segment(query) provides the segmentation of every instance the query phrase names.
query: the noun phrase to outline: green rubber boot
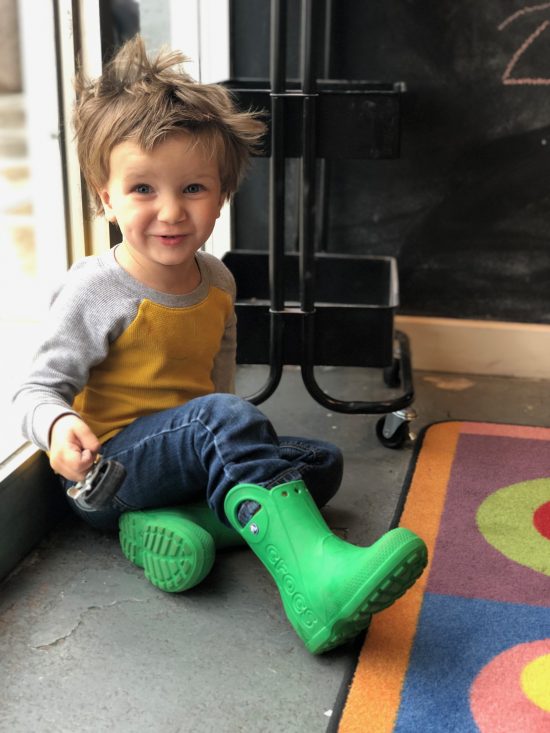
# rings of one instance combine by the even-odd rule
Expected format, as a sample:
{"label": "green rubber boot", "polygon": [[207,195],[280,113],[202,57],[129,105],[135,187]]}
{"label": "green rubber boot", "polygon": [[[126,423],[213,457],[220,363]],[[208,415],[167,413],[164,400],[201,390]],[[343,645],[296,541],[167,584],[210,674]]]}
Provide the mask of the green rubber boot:
{"label": "green rubber boot", "polygon": [[[255,485],[240,484],[227,493],[224,508],[230,523],[243,537],[271,574],[278,587],[286,614],[296,632],[310,652],[317,654],[340,645],[353,637],[368,625],[371,614],[388,607],[410,587],[421,574],[427,562],[427,551],[424,541],[405,528],[397,528],[387,533],[368,548],[357,547],[339,538],[331,532],[302,481],[293,481],[269,490]],[[237,515],[241,503],[247,500],[257,501],[261,507],[244,528],[240,525]]]}
{"label": "green rubber boot", "polygon": [[207,531],[213,538],[216,549],[220,550],[238,546],[245,546],[246,543],[242,536],[232,528],[220,522],[215,513],[204,503],[198,503],[176,507],[181,515],[181,516],[197,524]]}
{"label": "green rubber boot", "polygon": [[123,554],[134,564],[143,568],[146,578],[155,586],[166,592],[179,592],[189,589],[201,582],[211,570],[215,557],[215,547],[213,538],[206,530],[194,522],[186,518],[178,508],[147,510],[123,513],[119,521],[119,537]]}

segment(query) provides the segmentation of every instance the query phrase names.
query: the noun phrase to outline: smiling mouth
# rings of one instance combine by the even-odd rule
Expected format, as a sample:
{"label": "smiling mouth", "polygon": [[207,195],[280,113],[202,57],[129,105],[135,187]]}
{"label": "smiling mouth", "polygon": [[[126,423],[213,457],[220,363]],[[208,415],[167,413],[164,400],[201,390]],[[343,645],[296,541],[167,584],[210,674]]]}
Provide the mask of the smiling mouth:
{"label": "smiling mouth", "polygon": [[178,243],[183,241],[186,235],[184,234],[175,234],[173,235],[154,235],[159,239],[166,244],[173,244]]}

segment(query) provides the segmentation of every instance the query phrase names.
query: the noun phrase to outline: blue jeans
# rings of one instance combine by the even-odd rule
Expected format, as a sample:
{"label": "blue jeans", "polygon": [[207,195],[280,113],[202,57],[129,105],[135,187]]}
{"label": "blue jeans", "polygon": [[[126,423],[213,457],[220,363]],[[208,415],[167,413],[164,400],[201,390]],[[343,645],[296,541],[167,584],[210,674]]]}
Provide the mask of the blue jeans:
{"label": "blue jeans", "polygon": [[120,514],[126,511],[172,506],[205,500],[221,521],[227,524],[223,507],[227,492],[239,483],[252,483],[269,488],[293,480],[303,479],[318,506],[322,506],[332,498],[340,486],[343,470],[342,452],[335,446],[323,441],[292,437],[278,437],[268,418],[252,404],[234,395],[218,393],[194,399],[183,405],[137,419],[102,446],[102,456],[120,461],[127,471],[127,476],[111,507],[100,511],[83,511],[71,501],[74,510],[91,525],[104,530],[116,530]]}

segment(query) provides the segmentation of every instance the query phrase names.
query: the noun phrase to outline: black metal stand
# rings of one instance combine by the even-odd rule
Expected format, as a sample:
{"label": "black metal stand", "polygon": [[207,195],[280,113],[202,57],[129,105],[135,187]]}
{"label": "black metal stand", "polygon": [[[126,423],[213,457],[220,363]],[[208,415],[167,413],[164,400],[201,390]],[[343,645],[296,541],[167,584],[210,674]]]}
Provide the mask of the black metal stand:
{"label": "black metal stand", "polygon": [[[271,0],[271,75],[270,90],[232,83],[243,106],[270,109],[270,162],[269,253],[233,250],[223,258],[237,281],[238,300],[236,306],[239,325],[238,362],[269,364],[269,376],[261,390],[247,398],[257,405],[272,395],[279,384],[284,364],[299,364],[306,389],[315,400],[333,411],[354,414],[392,414],[391,431],[381,423],[377,432],[382,443],[397,448],[406,438],[403,428],[413,416],[405,409],[414,399],[409,343],[404,333],[394,331],[393,318],[398,302],[397,264],[392,257],[330,255],[315,250],[317,161],[338,158],[394,158],[399,154],[399,85],[366,82],[316,81],[313,70],[314,25],[312,20],[313,0],[302,0],[301,37],[301,76],[299,89],[287,84],[285,63],[286,47],[286,0]],[[402,385],[402,392],[396,398],[380,401],[343,401],[326,394],[315,378],[315,365],[382,367],[387,386]],[[299,253],[285,253],[285,158],[300,158]],[[325,27],[325,39],[331,38]]]}

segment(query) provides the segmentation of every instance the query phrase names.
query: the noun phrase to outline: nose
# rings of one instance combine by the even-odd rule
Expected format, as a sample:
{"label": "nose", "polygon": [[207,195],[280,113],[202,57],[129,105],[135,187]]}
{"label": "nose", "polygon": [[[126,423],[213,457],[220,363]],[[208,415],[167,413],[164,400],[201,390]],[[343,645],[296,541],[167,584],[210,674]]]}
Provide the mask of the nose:
{"label": "nose", "polygon": [[166,223],[173,224],[180,222],[186,218],[186,213],[183,198],[172,194],[165,194],[160,201],[160,204],[158,214],[158,219]]}

